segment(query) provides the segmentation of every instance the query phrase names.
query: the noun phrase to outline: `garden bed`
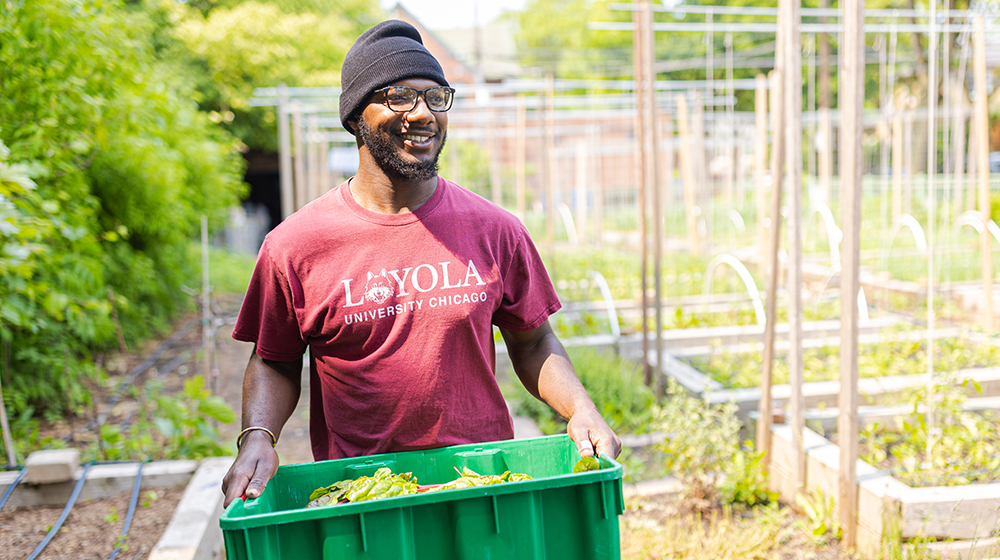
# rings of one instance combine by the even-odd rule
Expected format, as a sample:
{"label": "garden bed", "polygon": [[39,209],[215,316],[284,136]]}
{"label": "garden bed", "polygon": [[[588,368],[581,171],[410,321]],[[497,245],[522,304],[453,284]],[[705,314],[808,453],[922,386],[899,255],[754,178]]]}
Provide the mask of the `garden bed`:
{"label": "garden bed", "polygon": [[[959,486],[913,488],[860,459],[857,464],[858,494],[858,543],[861,550],[877,551],[887,537],[914,540],[933,549],[927,542],[934,539],[966,541],[946,545],[955,551],[964,551],[961,558],[969,560],[968,551],[974,550],[977,559],[1000,553],[994,538],[1000,518],[997,505],[1000,501],[1000,485],[982,484]],[[803,433],[803,446],[805,450],[805,489],[837,500],[840,451],[836,444],[807,428]],[[771,486],[786,499],[793,499],[797,489],[791,474],[794,455],[791,426],[775,425],[772,429],[772,451],[770,455]]]}
{"label": "garden bed", "polygon": [[[221,457],[195,461],[163,461],[144,464],[141,488],[132,525],[125,541],[129,548],[120,552],[118,558],[148,558],[152,560],[183,560],[210,557],[221,550],[222,537],[218,522],[222,507],[221,481],[233,458]],[[89,469],[76,501],[62,527],[42,552],[38,559],[75,558],[108,558],[121,532],[138,467],[138,463],[94,465]],[[73,481],[35,485],[19,482],[0,515],[0,558],[24,559],[42,542],[53,523],[60,516],[82,473],[80,468]],[[4,493],[17,477],[17,472],[0,473],[0,494]]]}

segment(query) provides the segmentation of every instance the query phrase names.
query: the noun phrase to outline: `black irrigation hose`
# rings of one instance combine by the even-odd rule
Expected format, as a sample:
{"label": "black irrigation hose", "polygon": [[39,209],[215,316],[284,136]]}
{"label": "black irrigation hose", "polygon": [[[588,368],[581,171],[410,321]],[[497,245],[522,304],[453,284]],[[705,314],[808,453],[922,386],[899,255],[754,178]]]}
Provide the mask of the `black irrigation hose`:
{"label": "black irrigation hose", "polygon": [[1,510],[12,494],[15,488],[18,484],[24,477],[26,473],[27,468],[21,468],[18,475],[12,483],[10,484],[0,500],[0,510]]}
{"label": "black irrigation hose", "polygon": [[46,535],[42,542],[36,547],[27,560],[35,560],[60,529],[68,516],[77,499],[86,479],[87,474],[92,464],[86,464],[80,478],[77,482],[70,497],[59,518]]}
{"label": "black irrigation hose", "polygon": [[140,490],[143,468],[145,463],[139,463],[138,470],[134,483],[131,497],[128,509],[121,534],[116,542],[113,550],[108,560],[115,560],[127,536],[137,504]]}
{"label": "black irrigation hose", "polygon": [[154,365],[156,361],[170,348],[193,329],[199,322],[195,320],[190,320],[166,340],[148,357],[131,371],[127,375],[119,385],[107,406],[107,410],[98,417],[92,424],[88,426],[88,429],[95,430],[104,424],[109,413],[117,403],[124,391],[134,380],[139,375]]}

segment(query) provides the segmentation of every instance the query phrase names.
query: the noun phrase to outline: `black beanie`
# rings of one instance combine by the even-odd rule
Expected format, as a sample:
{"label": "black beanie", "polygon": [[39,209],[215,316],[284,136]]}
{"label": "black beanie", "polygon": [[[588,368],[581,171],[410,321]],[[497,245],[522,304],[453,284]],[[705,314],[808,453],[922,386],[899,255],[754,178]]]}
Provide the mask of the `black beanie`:
{"label": "black beanie", "polygon": [[362,34],[348,52],[342,68],[341,77],[342,90],[339,102],[340,119],[345,129],[351,133],[356,133],[346,122],[360,111],[372,93],[397,81],[412,78],[427,78],[445,86],[449,85],[440,64],[423,45],[419,32],[410,24],[397,20],[387,20],[376,25]]}

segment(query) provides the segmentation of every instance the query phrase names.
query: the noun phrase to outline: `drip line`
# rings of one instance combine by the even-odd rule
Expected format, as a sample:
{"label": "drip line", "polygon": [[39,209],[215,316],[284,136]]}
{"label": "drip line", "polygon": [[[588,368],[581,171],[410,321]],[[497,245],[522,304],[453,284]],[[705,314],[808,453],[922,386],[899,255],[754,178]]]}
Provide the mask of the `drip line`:
{"label": "drip line", "polygon": [[128,509],[122,530],[120,535],[108,560],[115,560],[127,536],[137,504],[140,491],[143,468],[146,463],[139,463],[137,474],[134,481],[133,489]]}
{"label": "drip line", "polygon": [[11,495],[12,495],[13,491],[18,484],[24,477],[26,473],[26,467],[22,467],[18,475],[15,479],[8,487],[0,500],[0,510],[1,510]]}
{"label": "drip line", "polygon": [[84,466],[83,471],[73,490],[71,495],[59,518],[46,535],[42,542],[37,546],[28,558],[28,560],[35,560],[58,532],[67,518],[79,495],[85,482],[87,474],[92,464],[88,464]]}

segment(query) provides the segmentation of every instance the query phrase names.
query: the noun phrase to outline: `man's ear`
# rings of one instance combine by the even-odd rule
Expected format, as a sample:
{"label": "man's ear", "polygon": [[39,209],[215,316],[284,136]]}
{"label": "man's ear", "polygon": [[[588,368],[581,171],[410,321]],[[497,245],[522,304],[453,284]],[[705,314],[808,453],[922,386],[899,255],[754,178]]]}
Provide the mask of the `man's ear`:
{"label": "man's ear", "polygon": [[355,133],[356,134],[358,130],[357,118],[351,118],[346,121],[348,125]]}

